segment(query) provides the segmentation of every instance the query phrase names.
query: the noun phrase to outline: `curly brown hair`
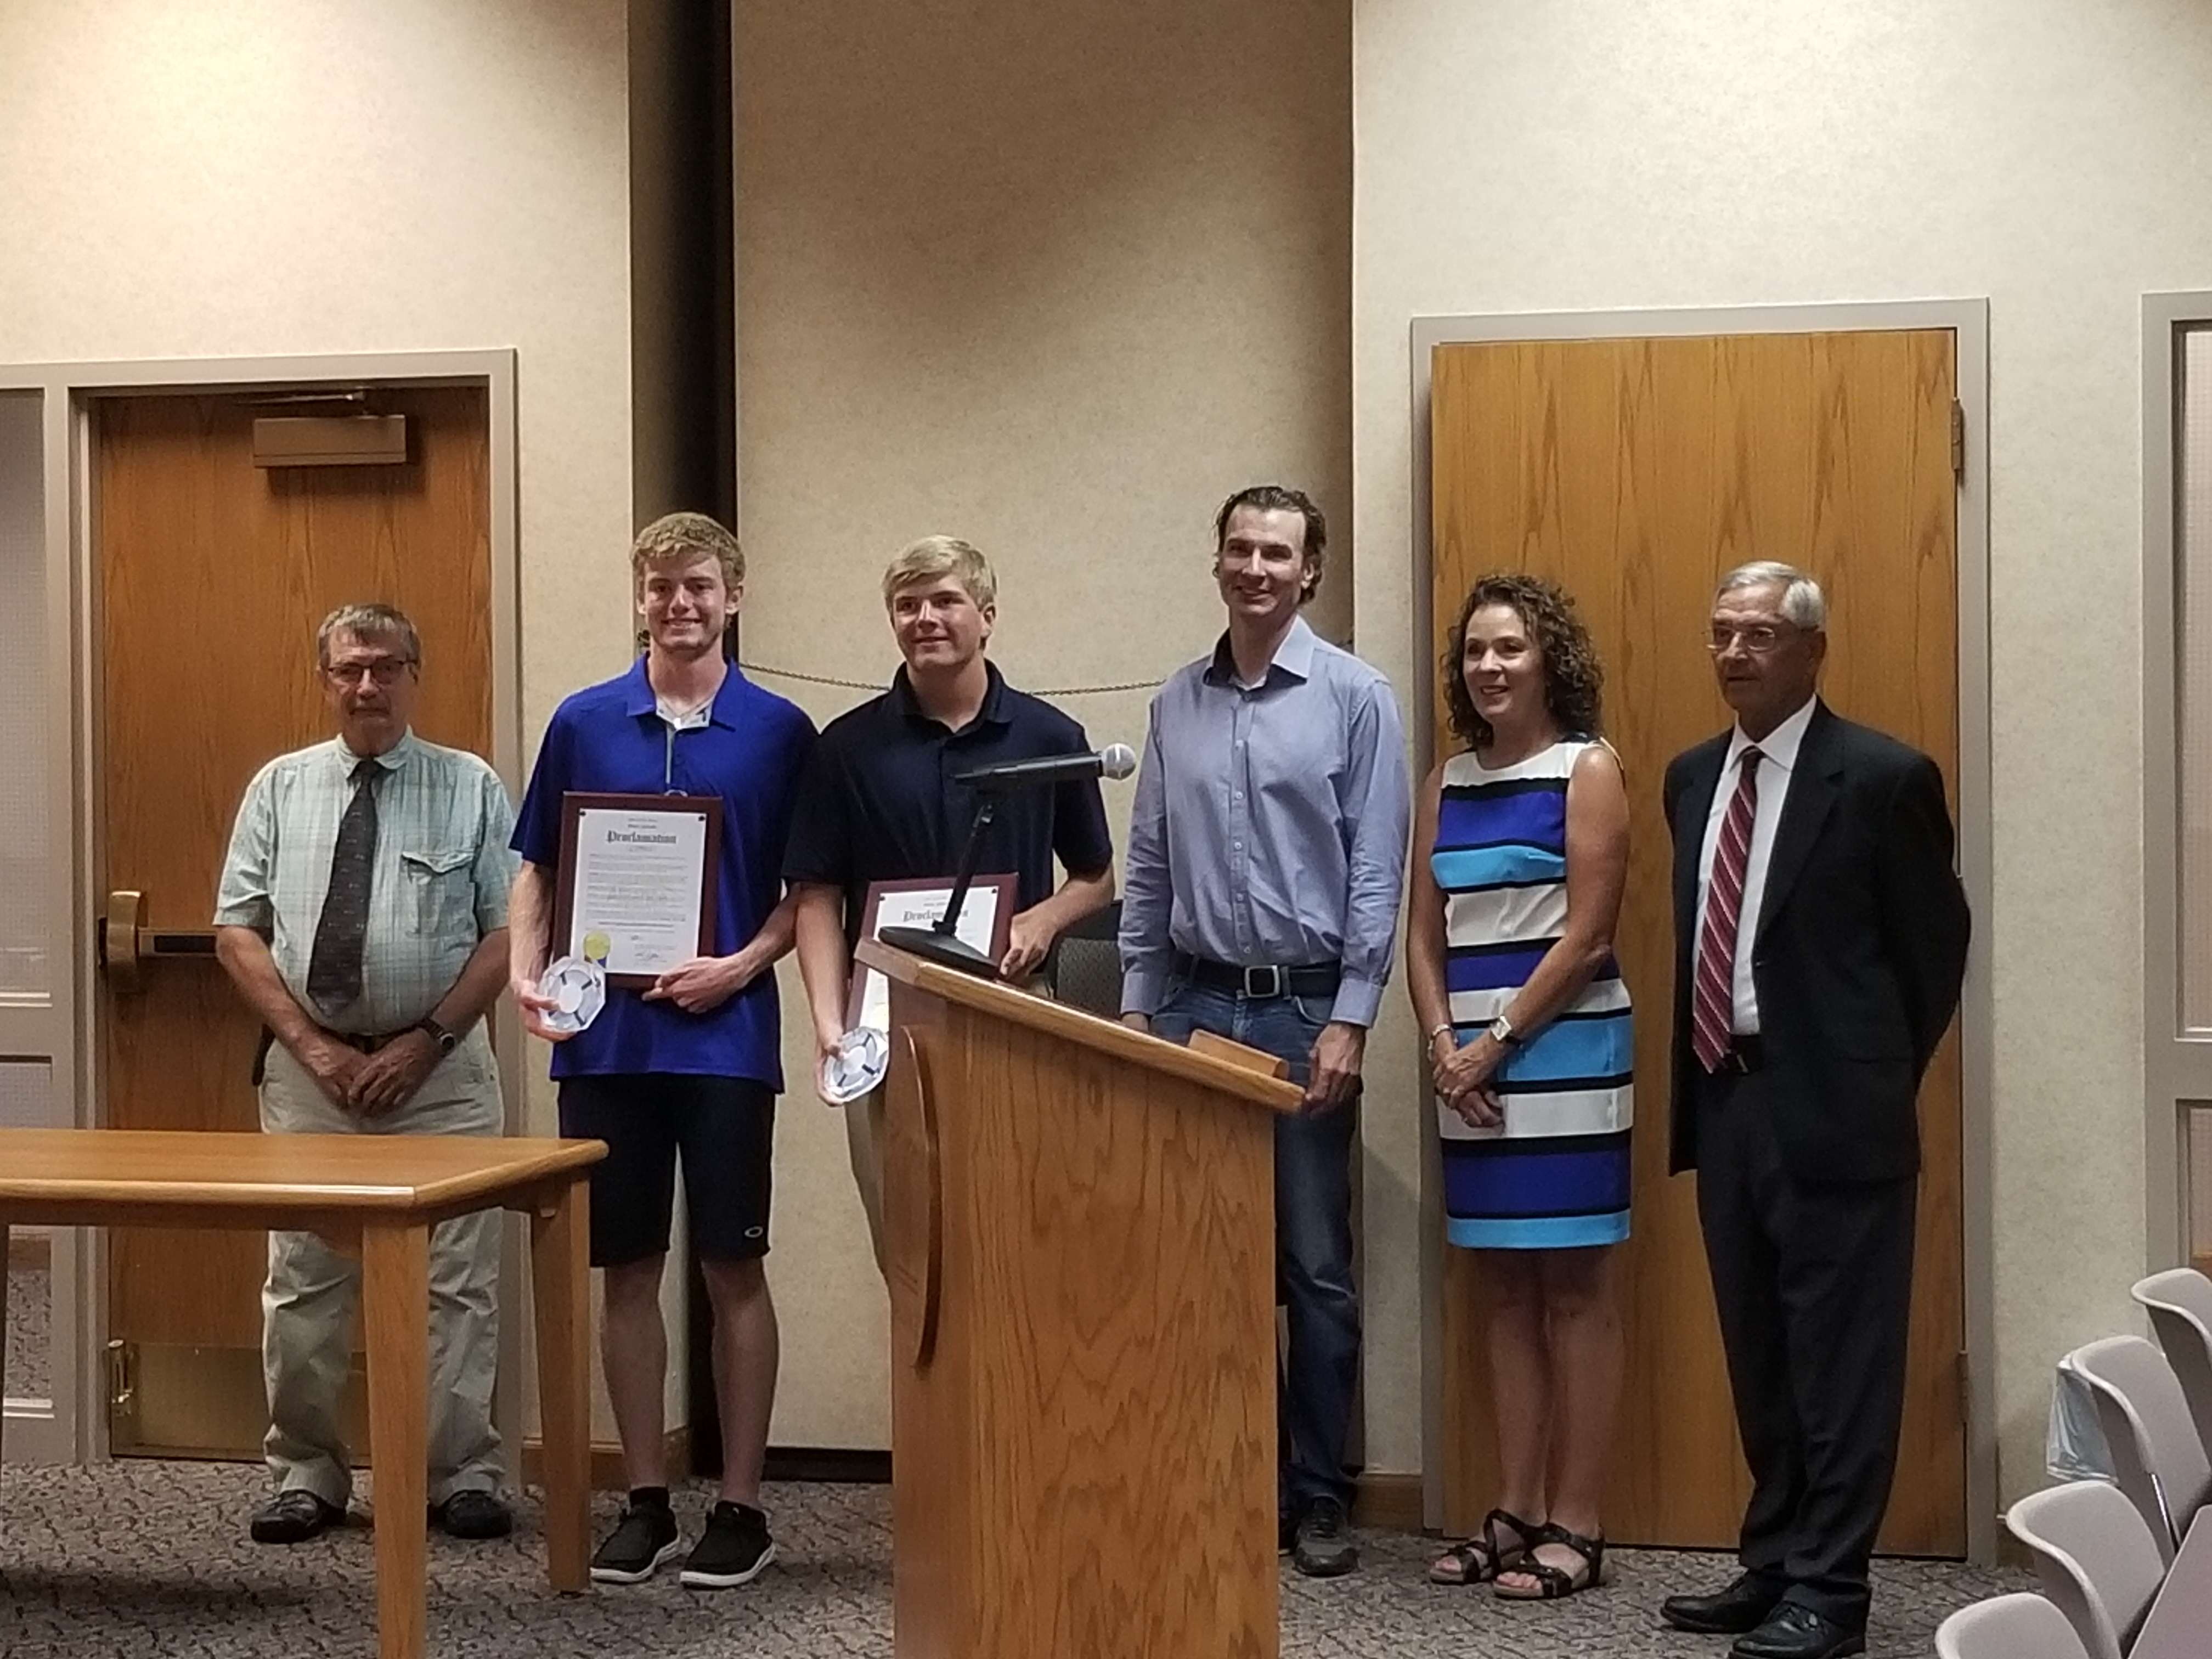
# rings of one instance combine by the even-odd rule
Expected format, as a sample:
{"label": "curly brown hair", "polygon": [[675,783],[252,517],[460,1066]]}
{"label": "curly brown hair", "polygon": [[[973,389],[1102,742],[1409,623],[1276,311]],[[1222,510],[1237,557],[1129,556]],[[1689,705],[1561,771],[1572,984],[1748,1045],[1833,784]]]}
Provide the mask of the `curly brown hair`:
{"label": "curly brown hair", "polygon": [[1553,582],[1522,573],[1498,572],[1480,576],[1470,589],[1446,638],[1440,660],[1450,729],[1471,748],[1480,749],[1492,738],[1490,725],[1477,713],[1461,668],[1468,626],[1475,610],[1499,604],[1512,609],[1528,629],[1542,659],[1547,708],[1565,737],[1595,738],[1601,735],[1602,668],[1590,636],[1568,594]]}

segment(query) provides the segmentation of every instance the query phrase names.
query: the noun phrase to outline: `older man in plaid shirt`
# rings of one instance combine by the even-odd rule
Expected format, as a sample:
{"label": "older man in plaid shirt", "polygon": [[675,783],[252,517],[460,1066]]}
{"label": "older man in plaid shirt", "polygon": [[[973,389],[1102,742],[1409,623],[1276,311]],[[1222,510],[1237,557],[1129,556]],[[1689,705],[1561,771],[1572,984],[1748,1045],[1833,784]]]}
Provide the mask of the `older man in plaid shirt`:
{"label": "older man in plaid shirt", "polygon": [[[219,958],[269,1034],[256,1073],[264,1132],[498,1135],[504,1127],[496,1065],[482,1018],[506,982],[512,810],[501,782],[479,757],[422,742],[409,726],[422,672],[419,637],[407,617],[388,606],[362,605],[334,611],[319,630],[316,661],[337,736],[267,763],[247,787],[236,822],[215,911]],[[264,1296],[264,1370],[271,1422],[264,1447],[278,1492],[251,1522],[258,1542],[301,1542],[343,1517],[351,1468],[338,1423],[360,1267],[312,1232],[271,1232]],[[513,1524],[498,1492],[503,1469],[490,1407],[495,1364],[499,1216],[490,1212],[441,1223],[431,1237],[430,1282],[430,1517],[455,1537],[499,1537]]]}

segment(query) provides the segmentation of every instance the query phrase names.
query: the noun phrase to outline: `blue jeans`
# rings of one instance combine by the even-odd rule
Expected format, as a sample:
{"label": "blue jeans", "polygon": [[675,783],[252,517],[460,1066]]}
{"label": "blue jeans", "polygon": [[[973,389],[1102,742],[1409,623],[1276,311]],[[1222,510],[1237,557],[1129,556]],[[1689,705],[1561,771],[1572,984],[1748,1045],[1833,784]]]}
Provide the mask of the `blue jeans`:
{"label": "blue jeans", "polygon": [[[1287,1312],[1288,1352],[1278,1379],[1279,1501],[1287,1515],[1326,1495],[1349,1504],[1352,1486],[1344,1456],[1358,1372],[1361,1318],[1352,1270],[1350,1166],[1358,1121],[1357,1102],[1322,1115],[1282,1115],[1276,1119],[1274,1158],[1278,1297]],[[1330,1012],[1330,999],[1286,996],[1255,1000],[1176,980],[1152,1022],[1155,1035],[1179,1043],[1200,1028],[1285,1060],[1293,1081],[1306,1083],[1311,1048]]]}

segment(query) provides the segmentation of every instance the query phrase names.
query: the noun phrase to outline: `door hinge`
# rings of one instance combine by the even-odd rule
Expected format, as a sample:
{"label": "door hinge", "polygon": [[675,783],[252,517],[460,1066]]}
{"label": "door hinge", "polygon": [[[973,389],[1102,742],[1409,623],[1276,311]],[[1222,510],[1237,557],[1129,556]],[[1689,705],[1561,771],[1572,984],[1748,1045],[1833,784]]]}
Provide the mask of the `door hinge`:
{"label": "door hinge", "polygon": [[136,1388],[138,1369],[136,1346],[118,1339],[107,1344],[109,1407],[111,1417],[136,1415]]}
{"label": "door hinge", "polygon": [[1965,470],[1966,441],[1966,418],[1962,403],[1955,398],[1951,404],[1950,442],[1951,461],[1955,478],[1963,480]]}
{"label": "door hinge", "polygon": [[1963,1425],[1970,1422],[1972,1413],[1972,1375],[1970,1354],[1964,1350],[1956,1353],[1956,1369],[1958,1419]]}

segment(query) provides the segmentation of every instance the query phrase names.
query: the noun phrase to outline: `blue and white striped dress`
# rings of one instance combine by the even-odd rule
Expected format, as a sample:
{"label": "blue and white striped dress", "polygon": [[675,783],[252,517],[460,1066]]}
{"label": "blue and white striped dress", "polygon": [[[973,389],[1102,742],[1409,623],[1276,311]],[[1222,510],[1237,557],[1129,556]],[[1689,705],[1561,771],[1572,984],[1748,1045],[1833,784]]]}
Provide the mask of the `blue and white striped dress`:
{"label": "blue and white striped dress", "polygon": [[[1506,1060],[1492,1080],[1504,1107],[1502,1127],[1474,1128],[1438,1102],[1448,1242],[1468,1249],[1547,1249],[1602,1245],[1626,1240],[1630,1230],[1633,1047],[1630,996],[1611,957],[1571,1006]],[[1508,1006],[1566,926],[1565,824],[1568,780],[1589,741],[1567,738],[1513,766],[1490,771],[1469,751],[1446,762],[1431,870],[1445,896],[1449,1007],[1457,1040],[1470,1042]]]}

